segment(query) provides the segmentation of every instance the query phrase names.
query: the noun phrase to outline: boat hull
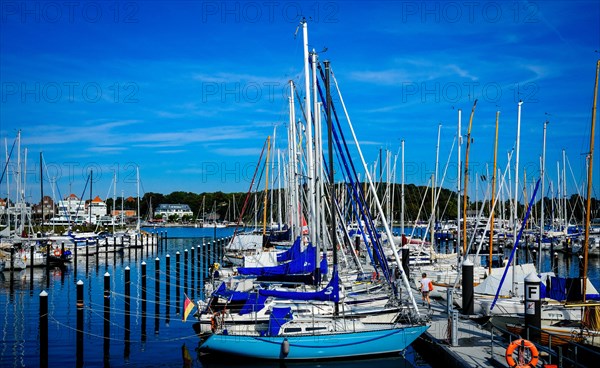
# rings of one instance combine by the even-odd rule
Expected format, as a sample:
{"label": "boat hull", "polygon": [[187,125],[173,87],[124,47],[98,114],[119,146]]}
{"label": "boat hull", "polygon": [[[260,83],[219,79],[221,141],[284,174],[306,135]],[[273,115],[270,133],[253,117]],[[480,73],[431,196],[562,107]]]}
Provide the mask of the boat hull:
{"label": "boat hull", "polygon": [[[262,336],[214,334],[209,336],[200,347],[201,351],[215,355],[234,356],[239,358],[265,360],[312,360],[345,359],[351,357],[370,356],[396,353],[402,351],[428,329],[428,325],[388,329],[326,334],[291,336],[260,337]],[[284,348],[289,342],[289,349]]]}

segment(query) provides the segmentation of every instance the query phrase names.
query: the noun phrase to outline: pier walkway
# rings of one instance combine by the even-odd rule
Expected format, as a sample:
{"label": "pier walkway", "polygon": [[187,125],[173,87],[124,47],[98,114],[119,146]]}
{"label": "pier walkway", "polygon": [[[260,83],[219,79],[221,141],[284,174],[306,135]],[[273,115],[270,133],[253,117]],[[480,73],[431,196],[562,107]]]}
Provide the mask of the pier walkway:
{"label": "pier walkway", "polygon": [[455,321],[457,325],[457,335],[454,341],[456,345],[452,345],[451,333],[452,321],[446,312],[446,305],[444,300],[431,300],[431,311],[422,306],[422,299],[419,291],[413,290],[416,299],[421,313],[431,315],[431,327],[414,344],[416,350],[432,365],[455,368],[472,367],[507,367],[504,355],[509,342],[498,335],[494,335],[476,322],[459,314]]}

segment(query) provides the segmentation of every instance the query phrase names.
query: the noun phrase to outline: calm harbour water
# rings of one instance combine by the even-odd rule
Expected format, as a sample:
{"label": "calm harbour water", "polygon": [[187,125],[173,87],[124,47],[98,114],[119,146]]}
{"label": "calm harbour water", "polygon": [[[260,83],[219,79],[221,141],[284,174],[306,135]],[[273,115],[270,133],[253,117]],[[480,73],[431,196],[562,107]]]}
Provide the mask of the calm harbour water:
{"label": "calm harbour water", "polygon": [[[175,255],[178,250],[181,254],[181,272],[183,273],[184,250],[201,244],[203,239],[210,240],[215,234],[215,228],[163,228],[149,231],[167,231],[169,239],[166,251],[148,254],[144,251],[144,259],[147,264],[147,314],[145,340],[142,329],[140,254],[131,252],[131,263],[127,251],[116,256],[100,254],[97,265],[94,257],[78,257],[77,269],[72,263],[66,270],[52,269],[47,277],[45,269],[35,269],[31,280],[29,269],[12,273],[6,271],[0,274],[0,367],[30,367],[39,366],[39,295],[42,290],[48,291],[49,317],[49,366],[76,366],[76,344],[77,340],[76,319],[76,282],[81,279],[84,284],[84,343],[83,362],[85,367],[167,367],[184,365],[183,352],[186,348],[192,359],[191,367],[223,367],[232,366],[233,362],[208,362],[200,359],[196,350],[199,340],[192,329],[193,317],[188,318],[187,323],[182,321],[181,312],[183,307],[183,274],[181,283],[182,288],[179,309],[176,304]],[[294,364],[289,366],[332,367],[364,366],[374,364],[380,367],[430,367],[413,349],[409,347],[402,356],[377,359],[303,364]],[[103,295],[104,275],[107,271],[110,275],[111,290],[110,345],[109,359],[104,360],[103,315],[104,300]],[[125,343],[124,311],[124,270],[127,265],[131,270],[131,333],[129,346]],[[155,315],[155,258],[160,258],[159,287],[160,291],[159,314]],[[190,276],[186,292],[191,298],[199,297],[199,280]],[[171,285],[166,284],[165,257],[168,253],[171,260]],[[216,229],[217,238],[233,234],[233,228]],[[265,362],[258,364],[245,364],[241,366],[266,367]],[[170,285],[170,303],[166,303],[166,290]],[[282,367],[278,362],[272,366]]]}

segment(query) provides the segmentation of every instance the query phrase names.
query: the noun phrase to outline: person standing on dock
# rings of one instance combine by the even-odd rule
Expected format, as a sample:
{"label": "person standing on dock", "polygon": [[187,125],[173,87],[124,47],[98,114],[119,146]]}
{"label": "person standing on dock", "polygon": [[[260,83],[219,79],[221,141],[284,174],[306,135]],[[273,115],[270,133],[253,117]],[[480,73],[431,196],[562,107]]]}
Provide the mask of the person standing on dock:
{"label": "person standing on dock", "polygon": [[426,273],[422,273],[422,278],[420,282],[421,284],[421,288],[422,296],[423,300],[422,305],[425,306],[425,302],[427,302],[428,309],[431,309],[429,294],[433,287],[432,281],[428,278]]}

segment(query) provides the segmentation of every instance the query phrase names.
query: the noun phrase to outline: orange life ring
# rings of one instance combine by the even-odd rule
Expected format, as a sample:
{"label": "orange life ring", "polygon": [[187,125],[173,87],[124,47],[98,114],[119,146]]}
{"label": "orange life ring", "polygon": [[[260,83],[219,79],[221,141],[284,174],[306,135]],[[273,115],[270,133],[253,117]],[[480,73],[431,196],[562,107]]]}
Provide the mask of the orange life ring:
{"label": "orange life ring", "polygon": [[62,253],[61,249],[57,248],[53,251],[54,256],[59,257],[60,257]]}
{"label": "orange life ring", "polygon": [[[527,340],[523,339],[519,339],[512,342],[508,347],[505,355],[506,361],[510,367],[515,368],[532,368],[536,366],[539,358],[538,350],[533,343]],[[517,362],[513,357],[513,353],[517,348],[526,349],[530,350],[531,356],[530,360],[526,362],[524,361],[523,352],[517,349],[519,357]]]}

